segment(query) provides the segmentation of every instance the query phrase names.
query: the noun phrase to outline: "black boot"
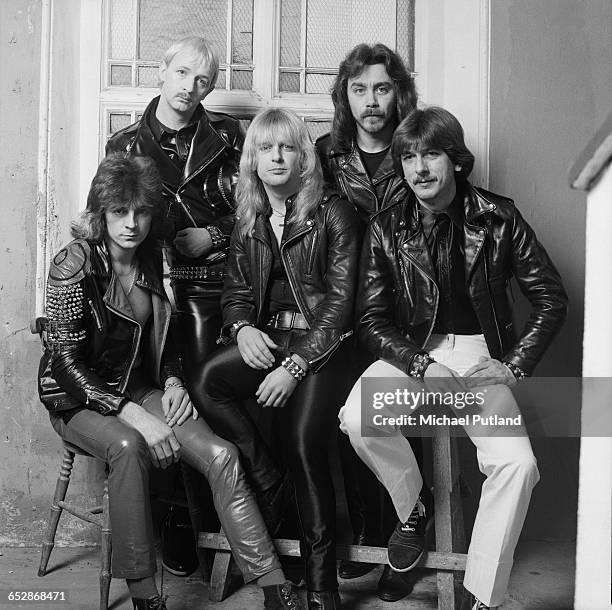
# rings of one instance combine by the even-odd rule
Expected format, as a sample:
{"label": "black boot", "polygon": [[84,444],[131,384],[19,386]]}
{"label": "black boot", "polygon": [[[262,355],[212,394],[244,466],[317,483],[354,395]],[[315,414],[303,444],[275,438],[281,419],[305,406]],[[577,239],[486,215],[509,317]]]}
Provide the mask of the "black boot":
{"label": "black boot", "polygon": [[394,602],[404,598],[412,592],[415,583],[419,575],[417,570],[410,571],[405,573],[396,572],[388,565],[386,565],[380,578],[378,583],[377,592],[379,598],[384,601],[390,602]]}
{"label": "black boot", "polygon": [[198,557],[196,551],[196,542],[188,512],[186,508],[171,504],[167,517],[162,524],[161,532],[162,546],[162,562],[165,569],[176,576],[183,577],[188,576],[194,572],[198,566]]}
{"label": "black boot", "polygon": [[168,610],[165,602],[167,598],[157,595],[153,597],[145,599],[143,598],[132,598],[132,601],[134,610]]}
{"label": "black boot", "polygon": [[264,610],[283,610],[287,609],[296,610],[304,610],[304,607],[293,588],[292,583],[288,582],[281,585],[272,585],[263,587],[264,597]]}
{"label": "black boot", "polygon": [[322,591],[318,592],[308,591],[307,596],[308,606],[308,610],[337,610],[342,607],[341,600],[338,591]]}

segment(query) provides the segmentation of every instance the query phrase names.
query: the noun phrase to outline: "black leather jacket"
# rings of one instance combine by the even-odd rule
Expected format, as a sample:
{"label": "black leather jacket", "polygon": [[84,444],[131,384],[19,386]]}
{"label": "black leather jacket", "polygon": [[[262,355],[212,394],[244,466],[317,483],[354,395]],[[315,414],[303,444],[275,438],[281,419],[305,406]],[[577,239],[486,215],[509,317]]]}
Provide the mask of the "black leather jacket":
{"label": "black leather jacket", "polygon": [[[152,302],[152,317],[143,329],[133,318],[130,306],[116,276],[112,271],[108,252],[104,243],[95,244],[79,239],[70,243],[55,256],[50,267],[46,297],[47,333],[46,348],[41,360],[39,375],[39,391],[43,402],[49,411],[57,412],[78,407],[86,407],[106,415],[116,413],[128,399],[124,391],[138,352],[141,358],[141,365],[151,372],[151,379],[161,387],[169,376],[180,376],[178,361],[165,347],[170,322],[171,308],[161,282],[161,256],[142,258],[136,284],[150,291]],[[53,381],[58,385],[55,389],[47,387]]]}
{"label": "black leather jacket", "polygon": [[333,150],[330,133],[317,139],[316,148],[323,170],[326,182],[333,188],[339,190],[349,201],[355,205],[363,222],[367,223],[373,215],[384,208],[404,200],[408,196],[408,191],[403,181],[394,171],[390,149],[372,179],[368,175],[354,142],[351,150]]}
{"label": "black leather jacket", "polygon": [[[567,309],[567,297],[556,269],[531,228],[510,200],[467,184],[465,194],[464,251],[468,292],[492,357],[512,363],[527,373],[531,373],[564,321]],[[422,351],[433,329],[439,298],[434,269],[417,213],[416,199],[412,194],[405,202],[387,208],[374,217],[365,238],[361,266],[360,289],[357,300],[358,328],[359,337],[376,357],[387,360],[407,372],[408,366],[415,353]],[[531,304],[531,313],[518,339],[514,335],[507,288],[512,275]]]}
{"label": "black leather jacket", "polygon": [[[321,367],[345,338],[352,334],[354,302],[358,268],[360,233],[360,224],[354,206],[334,193],[326,193],[310,218],[300,227],[290,222],[288,236],[280,248],[281,257],[300,311],[305,317],[311,328],[292,345],[292,350],[306,360],[315,371]],[[257,215],[252,236],[246,236],[236,227],[232,236],[222,301],[225,334],[230,325],[239,320],[246,320],[262,328],[267,321],[262,317],[273,259],[272,250],[264,216]]]}
{"label": "black leather jacket", "polygon": [[[199,266],[217,263],[221,268],[225,260],[229,238],[235,221],[233,191],[237,176],[241,150],[244,138],[237,120],[225,114],[203,111],[192,143],[187,161],[182,172],[159,145],[150,126],[159,100],[159,96],[152,100],[145,110],[141,120],[114,134],[107,144],[106,153],[123,152],[149,156],[155,161],[163,181],[165,200],[168,207],[168,226],[165,234],[170,266]],[[176,232],[187,227],[206,228],[216,233],[219,238],[211,253],[198,258],[184,257],[172,245]]]}

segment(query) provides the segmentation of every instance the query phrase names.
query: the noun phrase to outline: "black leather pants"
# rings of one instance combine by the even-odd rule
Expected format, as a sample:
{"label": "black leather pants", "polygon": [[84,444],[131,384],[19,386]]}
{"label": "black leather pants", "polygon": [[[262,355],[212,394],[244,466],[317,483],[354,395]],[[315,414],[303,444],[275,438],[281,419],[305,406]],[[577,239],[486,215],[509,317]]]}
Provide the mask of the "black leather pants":
{"label": "black leather pants", "polygon": [[[306,582],[310,591],[332,591],[337,589],[335,544],[336,540],[336,526],[335,496],[328,458],[329,437],[337,428],[337,414],[342,404],[347,347],[342,345],[318,373],[309,375],[300,382],[284,407],[274,410],[278,421],[278,442],[295,486],[297,508],[302,534],[302,549],[306,567]],[[254,369],[245,364],[236,346],[229,346],[216,354],[206,366],[201,382],[205,398],[203,415],[216,433],[238,446],[244,468],[255,491],[264,491],[279,481],[281,474],[271,455],[270,450],[241,402],[253,396],[259,385],[271,369],[264,371]],[[289,351],[292,337],[304,331],[284,331],[265,328],[279,348],[275,354],[277,367]]]}

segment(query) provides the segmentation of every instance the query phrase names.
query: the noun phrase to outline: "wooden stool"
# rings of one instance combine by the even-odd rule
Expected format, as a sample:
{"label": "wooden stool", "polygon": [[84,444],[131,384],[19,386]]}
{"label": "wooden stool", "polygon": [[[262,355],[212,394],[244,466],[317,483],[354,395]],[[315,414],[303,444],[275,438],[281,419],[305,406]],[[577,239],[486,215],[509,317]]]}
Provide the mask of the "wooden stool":
{"label": "wooden stool", "polygon": [[37,576],[44,576],[47,571],[47,567],[54,544],[55,537],[60,517],[64,510],[78,518],[93,524],[101,529],[101,558],[99,579],[100,593],[100,610],[107,610],[111,577],[110,567],[112,550],[107,476],[105,477],[102,504],[89,509],[84,509],[64,501],[66,496],[74,463],[75,455],[79,455],[98,459],[83,450],[63,440],[63,453],[61,466],[50,511],[50,518],[42,548],[40,565]]}
{"label": "wooden stool", "polygon": [[[459,576],[465,570],[466,562],[462,507],[460,493],[458,460],[456,445],[447,427],[437,427],[432,443],[434,486],[436,549],[425,554],[418,566],[437,570],[438,605],[439,610],[455,610],[457,603],[455,599],[455,576]],[[216,554],[211,575],[209,596],[211,601],[221,601],[227,596],[231,563],[231,549],[223,532],[217,533],[201,532],[198,538],[198,547],[216,549]],[[337,559],[369,563],[388,564],[387,548],[351,545],[338,545],[336,551]],[[299,540],[277,539],[274,542],[278,555],[300,557]]]}

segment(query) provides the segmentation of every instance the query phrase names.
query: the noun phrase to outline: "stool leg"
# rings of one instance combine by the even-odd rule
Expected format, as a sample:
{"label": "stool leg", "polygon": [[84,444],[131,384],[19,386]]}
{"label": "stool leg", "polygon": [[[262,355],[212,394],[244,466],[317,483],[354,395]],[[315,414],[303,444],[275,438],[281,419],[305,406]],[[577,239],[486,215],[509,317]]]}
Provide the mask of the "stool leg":
{"label": "stool leg", "polygon": [[[455,441],[450,436],[449,427],[438,427],[433,439],[434,475],[434,486],[436,549],[439,552],[465,552],[465,543],[457,450]],[[454,610],[459,600],[455,600],[455,581],[460,579],[454,572],[437,570],[438,606],[439,610]]]}
{"label": "stool leg", "polygon": [[111,560],[112,548],[109,503],[108,488],[108,479],[106,476],[104,484],[103,503],[103,524],[101,532],[101,564],[99,580],[100,582],[100,610],[108,610],[109,591],[111,580]]}
{"label": "stool leg", "polygon": [[60,517],[63,510],[57,503],[65,500],[66,495],[74,462],[75,454],[64,447],[61,467],[59,476],[57,481],[53,500],[50,511],[49,522],[42,547],[40,564],[38,572],[38,576],[42,577],[46,574],[48,562],[54,545],[54,540]]}
{"label": "stool leg", "polygon": [[[230,583],[229,579],[232,557],[231,551],[225,551],[217,550],[215,556],[210,580],[209,599],[214,602],[220,602],[227,596]],[[224,534],[222,529],[219,534]]]}

